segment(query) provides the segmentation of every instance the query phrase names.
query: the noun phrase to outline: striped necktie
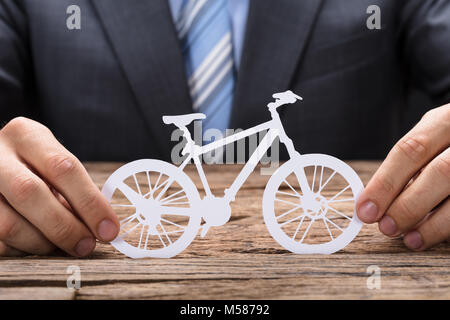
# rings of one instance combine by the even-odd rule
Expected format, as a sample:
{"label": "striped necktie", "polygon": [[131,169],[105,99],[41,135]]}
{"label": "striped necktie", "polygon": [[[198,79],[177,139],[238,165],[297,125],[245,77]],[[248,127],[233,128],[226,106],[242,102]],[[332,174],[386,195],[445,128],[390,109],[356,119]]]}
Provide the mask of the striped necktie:
{"label": "striped necktie", "polygon": [[203,122],[203,133],[208,129],[219,129],[223,134],[228,125],[231,113],[234,85],[234,64],[233,60],[231,26],[227,5],[227,0],[187,0],[184,4],[176,25],[184,58],[187,77],[193,104],[194,111],[204,113],[207,117]]}

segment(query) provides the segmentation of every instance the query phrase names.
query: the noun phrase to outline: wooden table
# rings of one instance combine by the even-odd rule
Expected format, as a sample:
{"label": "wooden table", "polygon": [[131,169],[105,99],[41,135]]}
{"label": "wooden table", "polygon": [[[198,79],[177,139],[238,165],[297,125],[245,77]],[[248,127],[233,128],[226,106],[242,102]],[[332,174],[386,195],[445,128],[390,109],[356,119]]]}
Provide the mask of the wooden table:
{"label": "wooden table", "polygon": [[[55,299],[262,299],[424,299],[450,299],[450,245],[444,244],[424,253],[413,253],[403,246],[401,239],[389,239],[380,234],[376,225],[365,226],[355,240],[343,250],[333,255],[295,255],[283,249],[270,235],[265,226],[262,214],[261,203],[264,188],[269,178],[256,171],[250,177],[232,205],[232,219],[224,226],[212,229],[205,238],[197,237],[183,253],[172,259],[153,259],[133,260],[125,257],[108,244],[99,244],[94,254],[88,259],[77,259],[69,257],[0,258],[0,299],[46,298]],[[205,166],[210,183],[219,194],[231,183],[241,165],[227,166]],[[87,163],[86,167],[100,188],[111,173],[121,165],[116,163]],[[368,181],[380,163],[354,161],[349,163],[359,174],[364,183]],[[72,265],[79,266],[81,273],[81,289],[75,290],[66,288],[67,268]],[[367,288],[368,266],[377,265],[381,272],[381,289],[371,289]],[[193,175],[193,168],[186,169],[199,187],[199,179]]]}

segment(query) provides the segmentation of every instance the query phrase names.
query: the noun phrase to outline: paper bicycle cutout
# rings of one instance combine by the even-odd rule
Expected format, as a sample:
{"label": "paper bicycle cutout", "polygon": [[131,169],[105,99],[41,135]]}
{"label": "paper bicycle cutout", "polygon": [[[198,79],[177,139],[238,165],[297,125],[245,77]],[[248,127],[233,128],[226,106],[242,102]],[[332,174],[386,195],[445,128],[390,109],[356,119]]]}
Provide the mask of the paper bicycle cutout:
{"label": "paper bicycle cutout", "polygon": [[[102,192],[121,219],[121,229],[117,238],[111,242],[116,249],[132,258],[152,257],[157,258],[171,258],[186,249],[196,236],[200,229],[203,238],[210,228],[224,225],[229,221],[231,214],[230,204],[245,181],[277,137],[287,148],[290,160],[277,169],[269,180],[263,195],[263,214],[265,223],[270,234],[285,249],[298,254],[331,254],[345,247],[358,235],[362,225],[355,212],[355,203],[363,189],[363,184],[353,169],[341,160],[327,155],[319,154],[302,155],[296,151],[291,139],[286,135],[277,110],[280,106],[294,103],[302,98],[289,91],[272,95],[276,100],[268,105],[272,120],[203,146],[196,145],[186,127],[194,120],[204,119],[205,115],[200,113],[177,116],[165,116],[162,121],[166,124],[173,124],[182,130],[186,141],[182,154],[188,156],[179,167],[159,160],[149,159],[135,161],[122,166],[110,176],[103,187]],[[268,131],[235,180],[222,197],[216,197],[212,193],[202,167],[200,156],[220,147],[237,141],[261,131]],[[205,195],[203,199],[190,177],[182,170],[193,160],[203,185]],[[352,215],[345,214],[346,211],[353,211]],[[314,227],[319,234],[312,234]],[[202,219],[206,222],[201,226]]]}

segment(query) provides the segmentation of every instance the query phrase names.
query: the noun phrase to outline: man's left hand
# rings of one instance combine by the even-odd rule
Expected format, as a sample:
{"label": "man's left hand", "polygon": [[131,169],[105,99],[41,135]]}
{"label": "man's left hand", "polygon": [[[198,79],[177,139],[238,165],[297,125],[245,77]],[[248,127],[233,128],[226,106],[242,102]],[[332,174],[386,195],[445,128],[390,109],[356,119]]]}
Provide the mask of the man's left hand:
{"label": "man's left hand", "polygon": [[384,234],[391,237],[403,236],[403,240],[406,246],[413,250],[425,250],[450,238],[450,104],[432,110],[426,113],[419,123],[394,146],[361,195],[357,204],[357,212],[359,219],[366,223],[373,223],[378,222],[379,229]]}

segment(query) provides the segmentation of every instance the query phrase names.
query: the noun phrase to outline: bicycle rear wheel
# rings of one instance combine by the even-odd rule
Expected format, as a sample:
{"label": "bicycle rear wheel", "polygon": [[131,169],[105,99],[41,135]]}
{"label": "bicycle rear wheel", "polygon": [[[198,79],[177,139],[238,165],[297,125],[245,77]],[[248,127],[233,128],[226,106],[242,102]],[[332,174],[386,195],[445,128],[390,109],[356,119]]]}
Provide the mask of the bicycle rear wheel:
{"label": "bicycle rear wheel", "polygon": [[152,257],[161,258],[173,257],[185,249],[194,239],[200,227],[201,218],[192,207],[200,201],[198,192],[194,184],[186,174],[174,165],[158,160],[139,160],[127,164],[121,167],[110,176],[103,187],[102,192],[113,208],[121,221],[121,228],[118,237],[110,243],[118,250],[129,257],[136,258]]}

